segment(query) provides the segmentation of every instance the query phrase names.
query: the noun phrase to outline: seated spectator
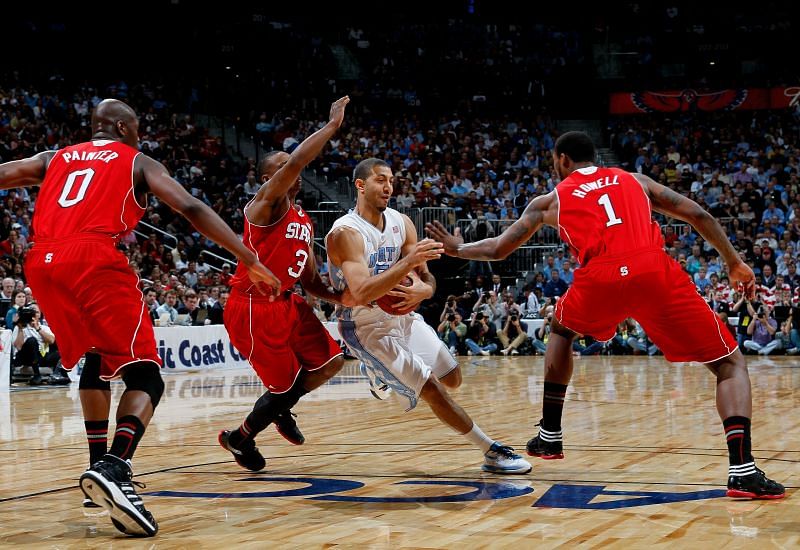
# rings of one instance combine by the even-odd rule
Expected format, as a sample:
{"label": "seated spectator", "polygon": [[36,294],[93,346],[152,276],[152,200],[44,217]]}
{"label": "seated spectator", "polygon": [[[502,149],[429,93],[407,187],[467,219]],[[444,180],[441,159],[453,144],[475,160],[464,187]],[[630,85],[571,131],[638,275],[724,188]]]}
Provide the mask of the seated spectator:
{"label": "seated spectator", "polygon": [[178,316],[178,311],[175,307],[177,300],[177,291],[171,289],[166,292],[164,299],[164,303],[159,306],[156,311],[162,326],[164,326],[162,318],[166,316],[166,320],[169,325],[173,325],[176,321]]}
{"label": "seated spectator", "polygon": [[487,356],[497,350],[496,337],[496,330],[493,324],[479,311],[474,314],[473,319],[468,329],[465,343],[468,348],[468,355],[482,355]]}
{"label": "seated spectator", "polygon": [[41,313],[37,304],[33,303],[26,308],[21,308],[18,313],[18,318],[12,333],[12,342],[15,349],[14,367],[30,366],[33,371],[33,376],[30,381],[30,385],[39,385],[43,383],[40,370],[43,366],[52,369],[54,378],[58,377],[62,382],[64,378],[69,379],[64,369],[59,369],[60,354],[55,343],[55,336],[49,328],[41,319]]}
{"label": "seated spectator", "polygon": [[214,293],[214,289],[216,288],[218,296],[213,305],[210,309],[208,315],[208,319],[210,320],[210,324],[216,324],[214,325],[224,324],[223,317],[224,319],[224,309],[227,303],[229,296],[229,290],[223,290],[220,291],[218,287],[212,288],[212,293]]}
{"label": "seated spectator", "polygon": [[143,297],[145,305],[147,309],[154,324],[159,317],[157,311],[159,307],[159,304],[157,300],[157,293],[155,289],[151,287],[148,287],[143,290]]}
{"label": "seated spectator", "polygon": [[206,307],[201,307],[198,294],[193,289],[187,289],[183,298],[183,305],[177,309],[179,315],[190,315],[183,323],[184,326],[200,326],[204,325],[208,315],[207,303],[203,305]]}
{"label": "seated spectator", "polygon": [[518,315],[514,314],[507,317],[504,327],[496,334],[503,347],[500,351],[502,355],[519,355],[518,348],[524,344],[528,339],[527,328],[527,324],[521,321]]}
{"label": "seated spectator", "polygon": [[755,318],[751,324],[747,327],[747,333],[750,338],[744,342],[744,347],[749,350],[754,351],[761,355],[767,355],[773,351],[781,348],[782,343],[780,338],[776,338],[776,334],[778,327],[777,321],[772,317],[771,313],[766,306],[761,306],[758,310]]}
{"label": "seated spectator", "polygon": [[18,312],[27,302],[27,297],[24,290],[13,291],[13,297],[11,302],[11,306],[6,314],[5,321],[5,327],[9,329],[14,328],[18,318]]}
{"label": "seated spectator", "polygon": [[568,289],[567,283],[561,278],[558,270],[554,269],[550,272],[551,278],[545,285],[543,292],[544,297],[554,298],[562,296]]}
{"label": "seated spectator", "polygon": [[437,328],[437,332],[440,339],[448,346],[450,353],[454,356],[458,354],[461,349],[463,341],[467,332],[467,327],[462,321],[462,316],[457,312],[455,313],[448,313],[445,319],[441,322]]}

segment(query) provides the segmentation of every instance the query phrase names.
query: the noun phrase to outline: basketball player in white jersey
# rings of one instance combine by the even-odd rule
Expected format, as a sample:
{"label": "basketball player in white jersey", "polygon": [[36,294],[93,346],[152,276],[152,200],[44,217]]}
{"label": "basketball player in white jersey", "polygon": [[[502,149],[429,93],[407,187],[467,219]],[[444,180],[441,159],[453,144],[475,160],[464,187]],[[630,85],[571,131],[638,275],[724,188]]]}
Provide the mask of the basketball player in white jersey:
{"label": "basketball player in white jersey", "polygon": [[[332,284],[338,290],[349,289],[356,303],[368,305],[389,292],[405,298],[394,306],[400,311],[411,310],[422,301],[433,296],[435,281],[425,262],[441,257],[441,243],[428,239],[418,242],[414,225],[408,217],[387,207],[392,191],[393,172],[386,162],[374,158],[361,161],[353,172],[358,197],[356,207],[348,214],[337,220],[326,238]],[[444,386],[458,387],[462,376],[451,360],[428,363],[411,346],[411,332],[415,332],[415,345],[437,351],[443,345],[429,327],[422,327],[412,314],[392,315],[373,305],[346,308],[340,313],[339,330],[351,352],[364,363],[371,378],[380,380],[408,403],[408,410],[414,408],[420,398],[427,402],[438,418],[480,449],[484,455],[483,471],[506,474],[528,473],[532,466],[509,448],[486,436],[461,407],[452,400]],[[398,286],[408,274],[414,282],[410,287]],[[425,347],[418,343],[427,341]],[[428,356],[438,358],[441,354]]]}

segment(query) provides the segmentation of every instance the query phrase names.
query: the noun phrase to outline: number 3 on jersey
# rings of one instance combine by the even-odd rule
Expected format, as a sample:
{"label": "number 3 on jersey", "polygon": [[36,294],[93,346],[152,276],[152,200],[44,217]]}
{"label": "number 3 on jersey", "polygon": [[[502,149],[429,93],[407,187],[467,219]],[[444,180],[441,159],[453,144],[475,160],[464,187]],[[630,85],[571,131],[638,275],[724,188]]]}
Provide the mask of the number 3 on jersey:
{"label": "number 3 on jersey", "polygon": [[610,198],[608,194],[603,194],[597,202],[604,207],[608,220],[606,224],[607,227],[622,224],[623,220],[617,217],[611,203]]}
{"label": "number 3 on jersey", "polygon": [[308,258],[308,251],[301,249],[296,251],[296,257],[300,258],[295,266],[289,267],[288,270],[289,275],[295,278],[299,278],[304,269],[306,262]]}
{"label": "number 3 on jersey", "polygon": [[[95,172],[90,168],[73,171],[68,175],[61,194],[58,200],[59,205],[65,208],[73,206],[84,199],[86,192]],[[80,180],[80,184],[74,197],[70,197],[77,180]]]}

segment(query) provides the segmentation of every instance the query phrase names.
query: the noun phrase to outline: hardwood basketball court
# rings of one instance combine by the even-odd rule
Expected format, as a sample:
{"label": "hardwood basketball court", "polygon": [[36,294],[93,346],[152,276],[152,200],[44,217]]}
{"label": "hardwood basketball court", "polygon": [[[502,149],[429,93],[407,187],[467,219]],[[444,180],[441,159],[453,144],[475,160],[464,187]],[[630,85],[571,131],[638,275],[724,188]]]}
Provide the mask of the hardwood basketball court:
{"label": "hardwood basketball court", "polygon": [[[406,414],[396,401],[375,401],[353,361],[329,384],[307,397],[294,409],[307,440],[304,446],[290,446],[270,427],[256,441],[268,460],[266,471],[255,474],[240,469],[215,441],[219,429],[236,427],[263,389],[258,379],[246,368],[166,375],[166,393],[134,459],[135,480],[148,484],[139,492],[161,526],[154,539],[129,539],[115,531],[107,515],[85,515],[76,481],[89,460],[77,387],[21,389],[0,395],[0,546],[35,548],[241,548],[386,547],[396,548],[513,547],[638,547],[667,545],[684,548],[763,547],[787,548],[800,546],[800,508],[795,495],[800,459],[799,369],[795,358],[748,358],[753,387],[753,444],[758,466],[787,487],[787,497],[779,501],[735,501],[723,496],[727,472],[727,453],[714,403],[714,377],[700,365],[672,365],[658,357],[576,357],[575,376],[568,392],[564,418],[565,460],[547,461],[529,458],[535,469],[528,475],[500,476],[481,472],[481,454],[437,421],[425,404]],[[487,433],[523,452],[541,412],[542,357],[461,358],[465,382],[455,397]],[[116,382],[112,388],[116,402],[124,386]]]}

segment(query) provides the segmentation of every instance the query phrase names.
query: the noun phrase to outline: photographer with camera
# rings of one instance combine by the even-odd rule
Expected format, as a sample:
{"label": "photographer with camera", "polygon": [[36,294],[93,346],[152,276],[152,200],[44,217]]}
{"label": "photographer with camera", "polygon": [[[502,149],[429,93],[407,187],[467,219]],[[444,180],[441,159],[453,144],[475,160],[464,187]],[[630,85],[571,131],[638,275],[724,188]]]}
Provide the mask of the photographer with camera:
{"label": "photographer with camera", "polygon": [[55,346],[55,336],[46,324],[41,323],[41,315],[37,303],[33,303],[18,310],[18,318],[12,333],[12,342],[16,350],[13,362],[15,367],[32,366],[33,376],[29,382],[30,385],[41,385],[43,382],[40,371],[40,367],[48,367],[52,369],[53,375],[52,379],[62,383],[65,379],[68,384],[69,378],[60,366],[60,354]]}
{"label": "photographer with camera", "polygon": [[473,307],[473,313],[480,312],[486,317],[489,323],[499,322],[502,313],[496,293],[490,290],[491,291],[481,291],[480,297]]}
{"label": "photographer with camera", "polygon": [[518,314],[514,312],[506,320],[505,326],[499,331],[497,335],[503,347],[500,352],[504,356],[509,354],[514,355],[519,355],[517,348],[527,341],[528,337],[527,332],[527,324],[520,320]]}
{"label": "photographer with camera", "polygon": [[453,356],[457,355],[467,331],[467,326],[463,323],[461,315],[454,306],[437,328],[437,333],[439,337],[448,347],[450,352]]}
{"label": "photographer with camera", "polygon": [[479,355],[488,356],[493,352],[497,350],[496,337],[496,330],[494,326],[482,312],[479,311],[474,314],[465,342],[468,348],[468,355]]}
{"label": "photographer with camera", "polygon": [[747,333],[750,338],[744,342],[744,347],[749,350],[754,351],[761,355],[767,355],[774,350],[781,348],[781,340],[775,336],[778,328],[778,323],[772,316],[768,306],[763,305],[758,308],[755,319],[747,326]]}

